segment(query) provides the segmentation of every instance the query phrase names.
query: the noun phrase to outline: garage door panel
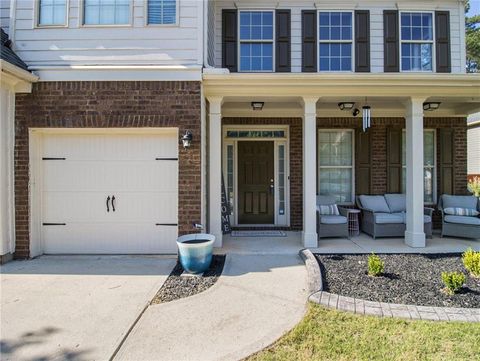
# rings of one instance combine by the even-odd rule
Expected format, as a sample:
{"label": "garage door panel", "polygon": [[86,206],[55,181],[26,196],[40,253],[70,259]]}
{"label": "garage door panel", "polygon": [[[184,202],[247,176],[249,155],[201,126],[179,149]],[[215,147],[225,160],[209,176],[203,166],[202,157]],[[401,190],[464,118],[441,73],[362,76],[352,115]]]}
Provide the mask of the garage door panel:
{"label": "garage door panel", "polygon": [[44,252],[48,254],[122,254],[177,253],[176,240],[178,231],[176,226],[157,226],[150,224],[117,224],[113,227],[108,223],[80,223],[68,224],[64,226],[44,226],[44,236],[49,241],[45,243]]}
{"label": "garage door panel", "polygon": [[43,222],[57,222],[86,221],[91,220],[104,221],[111,218],[106,207],[106,201],[107,195],[103,192],[44,192],[42,197],[43,215]]}
{"label": "garage door panel", "polygon": [[52,158],[63,157],[69,160],[150,160],[157,158],[174,158],[178,157],[178,147],[177,132],[173,131],[169,131],[162,134],[140,134],[136,135],[128,134],[118,134],[114,135],[98,134],[84,134],[80,135],[64,134],[46,135],[44,144],[43,157],[48,157]]}
{"label": "garage door panel", "polygon": [[176,192],[178,188],[178,161],[110,161],[44,161],[44,190],[49,191],[87,191],[94,190],[110,192],[114,189],[123,190],[157,191],[160,186],[162,190],[168,192]]}

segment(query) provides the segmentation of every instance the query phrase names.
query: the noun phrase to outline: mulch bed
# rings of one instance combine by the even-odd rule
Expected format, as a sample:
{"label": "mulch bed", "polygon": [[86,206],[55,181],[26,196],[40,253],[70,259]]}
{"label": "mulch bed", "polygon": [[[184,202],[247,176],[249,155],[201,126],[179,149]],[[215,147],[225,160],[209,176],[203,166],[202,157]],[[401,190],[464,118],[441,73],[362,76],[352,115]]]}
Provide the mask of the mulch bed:
{"label": "mulch bed", "polygon": [[167,279],[153,299],[151,303],[156,304],[169,302],[174,300],[191,296],[202,292],[214,285],[222,273],[225,261],[225,255],[213,255],[212,262],[210,268],[202,274],[196,275],[183,274],[184,270],[179,261],[178,262]]}
{"label": "mulch bed", "polygon": [[[315,254],[319,262],[322,272],[324,290],[333,293],[345,296],[359,298],[372,301],[428,306],[451,307],[480,308],[480,279],[472,278],[464,268],[462,263],[460,254],[400,254],[378,255],[385,263],[384,275],[377,277],[372,277],[367,275],[367,265],[368,255],[323,255]],[[444,286],[440,275],[446,271],[459,271],[467,275],[466,285],[454,296],[447,296],[442,290]]]}

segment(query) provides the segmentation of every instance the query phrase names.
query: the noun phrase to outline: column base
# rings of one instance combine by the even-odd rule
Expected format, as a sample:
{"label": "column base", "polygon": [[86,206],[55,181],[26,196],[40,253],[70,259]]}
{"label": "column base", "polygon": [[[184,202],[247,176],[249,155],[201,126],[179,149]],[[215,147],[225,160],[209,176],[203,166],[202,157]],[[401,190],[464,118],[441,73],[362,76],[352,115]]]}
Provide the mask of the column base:
{"label": "column base", "polygon": [[215,241],[213,245],[216,248],[221,248],[223,244],[223,236],[222,232],[218,233],[212,233],[215,237]]}
{"label": "column base", "polygon": [[406,231],[405,234],[405,244],[411,247],[416,248],[425,248],[426,246],[426,237],[424,232],[412,232]]}
{"label": "column base", "polygon": [[303,231],[302,233],[302,237],[303,245],[305,248],[317,248],[318,246],[318,237],[317,233],[307,233]]}

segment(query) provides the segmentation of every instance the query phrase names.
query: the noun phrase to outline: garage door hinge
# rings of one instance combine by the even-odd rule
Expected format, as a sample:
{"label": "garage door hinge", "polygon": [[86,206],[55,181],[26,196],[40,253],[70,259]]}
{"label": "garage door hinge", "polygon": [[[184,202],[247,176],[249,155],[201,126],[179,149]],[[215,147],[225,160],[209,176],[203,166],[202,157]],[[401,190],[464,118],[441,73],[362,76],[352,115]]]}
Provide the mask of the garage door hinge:
{"label": "garage door hinge", "polygon": [[161,160],[174,161],[178,161],[178,158],[155,158],[155,160]]}
{"label": "garage door hinge", "polygon": [[154,225],[159,226],[178,226],[178,224],[174,223],[176,224],[172,223],[157,223]]}
{"label": "garage door hinge", "polygon": [[62,158],[48,157],[43,157],[42,160],[66,160],[66,158]]}
{"label": "garage door hinge", "polygon": [[43,226],[64,226],[67,224],[65,223],[42,223]]}

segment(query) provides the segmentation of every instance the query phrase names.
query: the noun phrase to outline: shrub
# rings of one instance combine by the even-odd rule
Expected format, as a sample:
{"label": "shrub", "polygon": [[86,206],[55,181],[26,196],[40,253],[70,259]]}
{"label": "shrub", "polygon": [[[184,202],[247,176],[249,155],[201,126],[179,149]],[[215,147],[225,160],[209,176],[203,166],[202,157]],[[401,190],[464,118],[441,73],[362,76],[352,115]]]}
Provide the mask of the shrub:
{"label": "shrub", "polygon": [[467,187],[468,191],[472,193],[474,196],[479,197],[480,197],[480,177],[479,177],[476,176],[469,180]]}
{"label": "shrub", "polygon": [[469,271],[472,276],[477,278],[480,277],[480,252],[475,252],[470,248],[465,252],[463,253],[462,258],[463,263],[467,271]]}
{"label": "shrub", "polygon": [[368,257],[368,275],[373,276],[378,276],[382,274],[384,270],[384,262],[380,259],[381,258],[373,253]]}
{"label": "shrub", "polygon": [[444,289],[447,294],[452,295],[456,292],[462,287],[465,282],[466,278],[464,274],[460,272],[443,272],[442,275],[442,280],[445,285],[445,289]]}

